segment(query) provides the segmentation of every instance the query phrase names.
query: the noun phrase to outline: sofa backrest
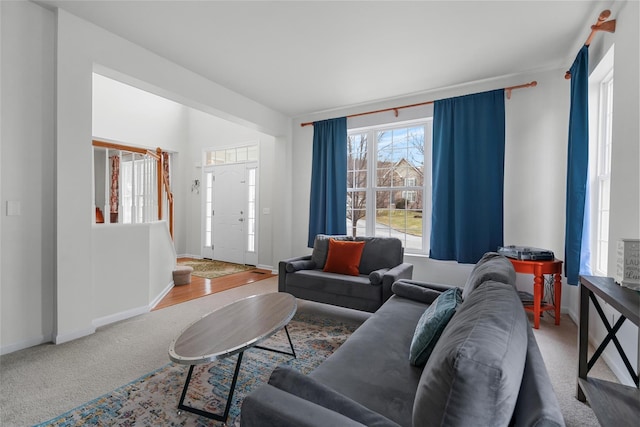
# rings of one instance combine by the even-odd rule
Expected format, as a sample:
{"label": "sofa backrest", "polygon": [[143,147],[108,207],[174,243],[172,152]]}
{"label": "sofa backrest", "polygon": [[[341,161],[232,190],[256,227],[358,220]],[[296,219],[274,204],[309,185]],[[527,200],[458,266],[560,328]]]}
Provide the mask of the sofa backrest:
{"label": "sofa backrest", "polygon": [[485,281],[465,299],[443,331],[422,373],[416,394],[413,410],[413,425],[469,425],[488,426],[509,425],[515,408],[521,384],[527,351],[527,335],[528,321],[517,294],[510,284],[491,281]]}
{"label": "sofa backrest", "polygon": [[401,240],[397,238],[387,237],[361,237],[341,236],[317,235],[314,242],[314,246],[311,258],[318,269],[324,268],[328,252],[329,243],[329,239],[359,241],[364,241],[365,243],[359,267],[359,273],[367,275],[376,270],[384,268],[392,268],[402,263],[403,259],[404,251]]}
{"label": "sofa backrest", "polygon": [[462,297],[465,299],[470,295],[473,290],[486,281],[491,280],[509,284],[515,287],[516,277],[515,269],[512,264],[507,258],[500,254],[495,252],[486,252],[483,256],[476,264],[471,272],[463,289]]}

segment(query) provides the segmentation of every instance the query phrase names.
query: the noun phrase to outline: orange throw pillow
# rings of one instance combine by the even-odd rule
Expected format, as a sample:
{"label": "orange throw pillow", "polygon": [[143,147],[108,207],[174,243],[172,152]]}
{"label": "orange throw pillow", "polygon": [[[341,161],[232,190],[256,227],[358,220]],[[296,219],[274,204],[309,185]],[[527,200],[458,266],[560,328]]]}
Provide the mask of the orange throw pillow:
{"label": "orange throw pillow", "polygon": [[359,266],[365,243],[364,241],[341,241],[330,238],[327,259],[323,271],[354,276],[359,276]]}

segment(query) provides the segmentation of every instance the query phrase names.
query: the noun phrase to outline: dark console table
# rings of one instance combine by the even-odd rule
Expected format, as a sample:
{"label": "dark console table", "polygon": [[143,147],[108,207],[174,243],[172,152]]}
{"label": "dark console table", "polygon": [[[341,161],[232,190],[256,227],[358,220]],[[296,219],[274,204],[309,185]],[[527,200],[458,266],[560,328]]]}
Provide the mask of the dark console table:
{"label": "dark console table", "polygon": [[[638,373],[634,370],[617,338],[616,334],[622,325],[627,319],[638,326],[640,313],[640,293],[616,284],[612,278],[591,276],[581,276],[579,336],[579,358],[577,394],[577,399],[583,402],[587,400],[602,426],[636,426],[640,416],[640,394]],[[632,387],[599,379],[588,377],[588,373],[610,342],[613,342],[636,386]],[[589,300],[593,302],[595,308],[608,331],[607,335],[589,360],[588,358]],[[595,296],[599,297],[621,314],[617,322],[612,326],[608,321],[604,312]]]}

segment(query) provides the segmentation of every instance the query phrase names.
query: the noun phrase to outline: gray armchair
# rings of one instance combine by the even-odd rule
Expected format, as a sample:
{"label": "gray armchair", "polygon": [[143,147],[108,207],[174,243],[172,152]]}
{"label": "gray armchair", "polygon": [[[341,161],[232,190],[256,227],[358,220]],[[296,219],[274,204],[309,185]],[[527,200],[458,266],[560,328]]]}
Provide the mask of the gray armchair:
{"label": "gray armchair", "polygon": [[[280,292],[287,292],[299,298],[329,304],[371,312],[375,312],[392,294],[391,286],[398,279],[412,279],[413,265],[403,262],[404,249],[400,240],[396,238],[335,236],[318,235],[315,240],[312,254],[280,261],[279,268],[278,288]],[[345,275],[323,271],[328,251],[329,238],[344,240],[364,241],[365,243],[360,262],[358,276]]]}

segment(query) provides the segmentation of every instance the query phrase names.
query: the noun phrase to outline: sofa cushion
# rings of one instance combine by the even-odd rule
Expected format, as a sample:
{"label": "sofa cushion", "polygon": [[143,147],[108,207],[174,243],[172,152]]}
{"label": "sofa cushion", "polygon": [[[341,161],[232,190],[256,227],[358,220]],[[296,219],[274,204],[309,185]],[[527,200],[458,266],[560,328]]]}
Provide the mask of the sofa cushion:
{"label": "sofa cushion", "polygon": [[515,287],[516,275],[514,268],[510,261],[505,257],[495,252],[486,252],[474,267],[468,278],[463,290],[462,295],[463,300],[467,298],[472,291],[478,286],[484,282],[490,280],[510,284]]}
{"label": "sofa cushion", "polygon": [[301,288],[312,291],[376,300],[381,302],[381,288],[378,286],[372,286],[367,276],[351,276],[327,272],[316,269],[314,270],[302,270],[292,273],[286,275],[286,285]]}
{"label": "sofa cushion", "polygon": [[407,299],[393,296],[384,304],[352,334],[346,342],[309,375],[313,378],[355,401],[403,426],[410,426],[415,395],[422,370],[407,363],[410,344],[416,324],[425,309],[425,304]]}
{"label": "sofa cushion", "polygon": [[391,269],[388,268],[383,268],[373,271],[369,274],[369,279],[372,285],[379,285],[382,283],[384,275]]}
{"label": "sofa cushion", "polygon": [[422,366],[426,363],[443,331],[462,301],[460,288],[453,288],[442,293],[424,312],[417,324],[410,347],[409,358],[410,363],[416,366]]}
{"label": "sofa cushion", "polygon": [[365,241],[366,243],[362,253],[362,257],[359,268],[360,274],[368,275],[373,271],[383,268],[393,268],[403,262],[403,249],[401,240],[397,238],[385,237],[356,237],[355,241]]}
{"label": "sofa cushion", "polygon": [[528,345],[523,377],[511,425],[515,427],[559,427],[565,425],[563,417],[548,373],[531,327],[526,329],[528,334]]}
{"label": "sofa cushion", "polygon": [[316,381],[312,378],[288,367],[283,366],[275,368],[268,382],[269,384],[326,408],[330,409],[343,415],[366,426],[375,427],[400,427],[396,423],[356,402],[326,386]]}
{"label": "sofa cushion", "polygon": [[326,262],[323,271],[328,272],[357,276],[359,275],[359,267],[363,249],[366,242],[340,241],[333,238],[329,240],[329,248]]}
{"label": "sofa cushion", "polygon": [[527,346],[527,334],[528,322],[520,300],[512,285],[489,281],[482,284],[464,300],[457,312],[443,332],[423,371],[416,394],[413,412],[413,425],[447,425],[456,426],[479,425],[491,426],[508,425],[513,414],[523,375]]}

